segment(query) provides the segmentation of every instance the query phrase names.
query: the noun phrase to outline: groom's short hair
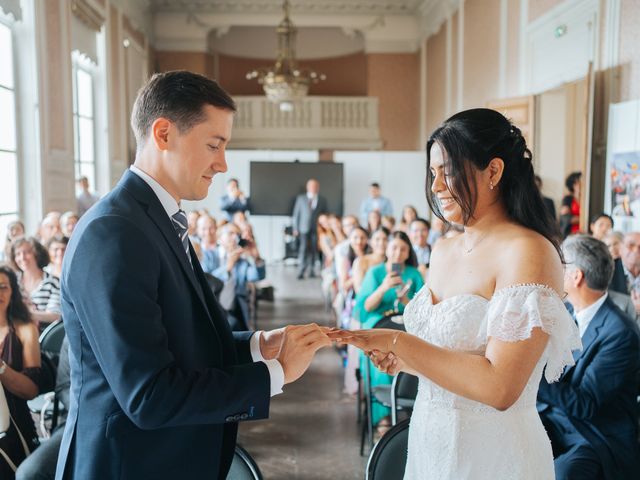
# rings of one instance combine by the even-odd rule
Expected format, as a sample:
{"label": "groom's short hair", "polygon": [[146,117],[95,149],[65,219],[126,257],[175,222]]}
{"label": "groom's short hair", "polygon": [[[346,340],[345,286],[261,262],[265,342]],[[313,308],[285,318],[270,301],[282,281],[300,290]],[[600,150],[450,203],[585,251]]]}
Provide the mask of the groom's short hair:
{"label": "groom's short hair", "polygon": [[233,112],[237,111],[236,104],[229,94],[215,81],[201,75],[186,71],[170,71],[162,73],[154,74],[151,78],[139,91],[132,110],[131,124],[139,150],[146,140],[151,126],[156,119],[163,117],[175,123],[180,133],[185,133],[194,126],[204,121],[206,117],[203,108],[206,104]]}

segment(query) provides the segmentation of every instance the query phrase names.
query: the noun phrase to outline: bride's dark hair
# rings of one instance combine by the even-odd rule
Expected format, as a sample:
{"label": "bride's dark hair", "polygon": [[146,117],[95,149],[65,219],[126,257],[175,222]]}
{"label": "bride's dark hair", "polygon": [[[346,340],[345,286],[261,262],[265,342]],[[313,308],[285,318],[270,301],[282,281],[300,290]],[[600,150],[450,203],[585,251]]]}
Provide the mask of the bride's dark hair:
{"label": "bride's dark hair", "polygon": [[440,209],[438,201],[431,191],[434,178],[430,168],[431,158],[431,148],[435,142],[442,148],[445,159],[445,169],[451,194],[462,210],[464,224],[474,217],[478,187],[472,174],[474,169],[485,170],[493,158],[501,158],[504,163],[504,171],[498,186],[498,194],[510,218],[521,225],[539,233],[549,240],[560,254],[558,227],[546,208],[535,180],[531,153],[520,130],[501,114],[491,109],[478,108],[464,111],[450,117],[432,133],[427,143],[427,170],[426,183],[428,203],[435,215],[447,223]]}

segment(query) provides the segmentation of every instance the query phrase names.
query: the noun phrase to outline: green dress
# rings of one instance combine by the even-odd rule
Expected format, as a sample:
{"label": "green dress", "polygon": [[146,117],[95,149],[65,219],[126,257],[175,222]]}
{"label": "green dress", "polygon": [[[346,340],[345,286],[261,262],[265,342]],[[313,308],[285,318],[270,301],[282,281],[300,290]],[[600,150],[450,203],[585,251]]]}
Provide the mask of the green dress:
{"label": "green dress", "polygon": [[[365,309],[364,305],[366,300],[382,283],[387,274],[386,264],[383,263],[370,268],[365,275],[360,291],[356,297],[356,303],[353,315],[360,320],[362,329],[369,329],[374,327],[377,322],[396,307],[396,289],[392,288],[385,292],[380,303],[376,309],[370,312]],[[400,275],[405,285],[410,279],[412,283],[407,295],[410,300],[424,286],[424,281],[419,271],[414,267],[406,266]],[[371,377],[371,386],[392,384],[392,377],[379,371],[363,353],[361,353],[360,371],[364,372],[364,361],[369,362]],[[382,418],[390,414],[390,409],[374,402],[372,412],[373,421],[375,425]],[[400,314],[404,311],[404,305],[398,301],[397,307]]]}

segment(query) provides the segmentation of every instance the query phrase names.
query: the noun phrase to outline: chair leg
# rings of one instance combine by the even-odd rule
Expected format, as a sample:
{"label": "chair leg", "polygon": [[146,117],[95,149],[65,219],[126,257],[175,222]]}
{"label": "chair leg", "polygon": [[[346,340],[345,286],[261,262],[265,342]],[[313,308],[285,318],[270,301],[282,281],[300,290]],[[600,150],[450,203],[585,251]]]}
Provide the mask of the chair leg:
{"label": "chair leg", "polygon": [[362,421],[362,381],[360,369],[358,368],[355,373],[358,384],[357,393],[357,422],[359,425]]}

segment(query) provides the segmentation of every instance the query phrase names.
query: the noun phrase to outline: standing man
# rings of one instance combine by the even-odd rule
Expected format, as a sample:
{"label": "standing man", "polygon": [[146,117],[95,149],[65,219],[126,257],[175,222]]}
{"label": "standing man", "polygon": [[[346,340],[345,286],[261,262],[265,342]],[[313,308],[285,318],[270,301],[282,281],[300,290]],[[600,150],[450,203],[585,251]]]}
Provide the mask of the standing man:
{"label": "standing man", "polygon": [[89,191],[89,179],[85,176],[83,176],[78,179],[78,185],[80,188],[80,192],[77,197],[77,208],[78,216],[82,216],[91,206],[98,202],[99,198],[96,194],[94,194]]}
{"label": "standing man", "polygon": [[295,202],[292,216],[294,236],[298,237],[299,251],[298,259],[299,263],[298,279],[302,279],[308,266],[310,268],[309,277],[315,277],[314,264],[318,248],[317,243],[317,221],[319,214],[327,211],[326,201],[323,197],[319,196],[320,184],[316,179],[309,179],[306,184],[306,194],[302,194],[298,195]]}
{"label": "standing man", "polygon": [[62,272],[62,309],[70,348],[71,396],[69,412],[58,461],[56,479],[180,479],[226,478],[234,452],[238,422],[268,417],[270,397],[280,392],[283,384],[296,380],[308,366],[317,348],[331,343],[317,326],[310,325],[258,333],[231,333],[224,312],[210,290],[188,236],[187,218],[180,201],[205,199],[215,174],[226,171],[225,150],[231,135],[235,104],[226,92],[208,78],[182,70],[154,75],[138,94],[130,121],[137,140],[136,163],[124,174],[118,185],[80,220],[68,248]]}
{"label": "standing man", "polygon": [[239,189],[239,183],[237,179],[233,178],[227,181],[226,192],[220,199],[220,209],[224,212],[226,220],[230,222],[233,220],[233,215],[237,212],[241,212],[245,213],[250,210],[249,198]]}
{"label": "standing man", "polygon": [[538,391],[538,410],[553,447],[556,478],[560,480],[581,479],[601,479],[611,480],[636,478],[640,467],[640,451],[638,444],[637,374],[640,370],[640,337],[635,323],[616,307],[606,291],[613,273],[613,262],[605,244],[590,236],[576,235],[567,238],[561,246],[565,261],[564,289],[567,293],[582,338],[583,350],[574,352],[575,365],[565,369],[558,382],[548,384],[543,377]]}
{"label": "standing man", "polygon": [[373,211],[378,211],[381,217],[386,216],[393,216],[393,210],[391,202],[389,199],[381,195],[381,189],[379,184],[374,182],[369,186],[369,196],[363,200],[360,209],[360,224],[366,226],[368,223],[368,214]]}

